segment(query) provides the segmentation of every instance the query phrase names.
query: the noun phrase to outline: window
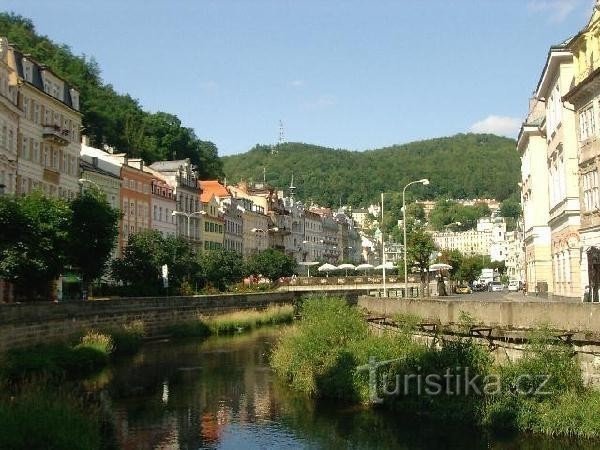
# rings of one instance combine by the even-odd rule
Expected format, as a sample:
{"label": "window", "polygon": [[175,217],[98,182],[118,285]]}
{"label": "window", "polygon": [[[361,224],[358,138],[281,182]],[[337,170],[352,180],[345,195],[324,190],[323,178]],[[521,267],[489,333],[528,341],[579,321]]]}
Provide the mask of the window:
{"label": "window", "polygon": [[154,204],[153,213],[154,220],[158,220],[158,207],[155,205]]}
{"label": "window", "polygon": [[36,102],[34,102],[34,110],[33,119],[34,123],[39,124],[40,124],[40,105]]}
{"label": "window", "polygon": [[586,173],[582,176],[583,182],[583,205],[586,211],[592,211],[597,209],[600,207],[599,202],[598,175],[597,169]]}
{"label": "window", "polygon": [[28,160],[30,159],[29,150],[29,139],[25,137],[23,137],[22,140],[22,146],[21,155],[23,159]]}
{"label": "window", "polygon": [[595,135],[595,123],[594,110],[593,105],[590,105],[584,109],[580,112],[579,119],[579,124],[580,140],[585,140],[590,138]]}

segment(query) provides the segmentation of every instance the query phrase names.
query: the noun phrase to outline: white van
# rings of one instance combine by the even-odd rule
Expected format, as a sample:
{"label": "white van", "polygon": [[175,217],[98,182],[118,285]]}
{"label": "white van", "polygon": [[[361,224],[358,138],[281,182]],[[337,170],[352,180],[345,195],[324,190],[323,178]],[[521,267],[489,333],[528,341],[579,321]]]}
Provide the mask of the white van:
{"label": "white van", "polygon": [[508,286],[508,291],[511,292],[517,292],[519,289],[519,281],[517,280],[510,280]]}

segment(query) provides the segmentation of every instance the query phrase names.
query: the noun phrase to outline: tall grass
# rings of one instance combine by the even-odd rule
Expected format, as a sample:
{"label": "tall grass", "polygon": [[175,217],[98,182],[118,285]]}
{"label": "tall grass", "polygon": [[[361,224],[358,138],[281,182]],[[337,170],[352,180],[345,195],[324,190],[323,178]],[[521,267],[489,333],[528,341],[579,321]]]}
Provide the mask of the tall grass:
{"label": "tall grass", "polygon": [[5,387],[0,398],[0,448],[13,450],[46,449],[56,449],[91,450],[105,448],[103,440],[103,419],[98,406],[85,402],[74,393],[56,389],[50,390],[42,385],[26,384],[20,388],[18,392],[9,394]]}
{"label": "tall grass", "polygon": [[[476,424],[494,431],[526,431],[557,436],[600,437],[600,393],[584,386],[581,370],[570,347],[557,340],[546,326],[530,334],[522,357],[515,362],[495,364],[486,346],[480,345],[471,337],[456,337],[439,341],[429,346],[416,343],[411,334],[417,321],[416,317],[401,317],[398,334],[377,336],[370,333],[359,311],[338,298],[317,297],[305,301],[301,309],[302,320],[281,337],[271,354],[271,364],[276,373],[297,390],[311,396],[336,398],[356,402],[366,402],[373,397],[373,386],[363,368],[369,362],[391,361],[377,369],[375,392],[384,405],[410,417],[422,415],[438,421]],[[417,383],[400,385],[400,389],[392,393],[390,380],[398,376],[406,383],[407,377],[418,375],[436,375],[441,382],[439,394],[422,393]],[[465,368],[472,379],[477,378],[469,394],[464,390],[458,393],[455,386],[456,377],[444,379],[445,374],[466,376]],[[465,317],[463,321],[466,330],[470,318]],[[486,378],[496,385],[485,385]]]}
{"label": "tall grass", "polygon": [[267,325],[272,325],[291,322],[293,319],[293,306],[288,305],[282,306],[271,306],[263,310],[247,310],[209,317],[205,321],[212,334],[216,335],[233,333],[233,332],[252,329]]}

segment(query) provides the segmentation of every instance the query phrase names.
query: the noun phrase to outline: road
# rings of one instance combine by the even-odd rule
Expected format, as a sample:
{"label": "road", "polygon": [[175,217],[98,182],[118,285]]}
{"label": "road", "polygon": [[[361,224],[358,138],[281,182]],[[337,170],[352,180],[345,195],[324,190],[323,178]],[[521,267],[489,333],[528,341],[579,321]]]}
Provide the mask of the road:
{"label": "road", "polygon": [[513,301],[536,300],[542,300],[542,297],[535,297],[535,295],[529,296],[524,296],[522,291],[516,292],[510,292],[506,289],[501,292],[490,292],[486,291],[482,292],[475,292],[471,294],[453,294],[453,297],[458,297],[462,300],[467,300],[480,301],[484,300],[503,301]]}

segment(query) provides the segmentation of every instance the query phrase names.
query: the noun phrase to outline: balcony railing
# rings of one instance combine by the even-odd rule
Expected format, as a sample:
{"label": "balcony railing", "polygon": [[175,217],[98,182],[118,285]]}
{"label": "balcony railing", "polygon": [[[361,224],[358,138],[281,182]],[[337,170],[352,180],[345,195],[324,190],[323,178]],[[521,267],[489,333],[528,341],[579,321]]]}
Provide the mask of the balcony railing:
{"label": "balcony railing", "polygon": [[70,130],[61,128],[57,125],[43,125],[43,138],[57,145],[64,146],[68,145],[70,141]]}

